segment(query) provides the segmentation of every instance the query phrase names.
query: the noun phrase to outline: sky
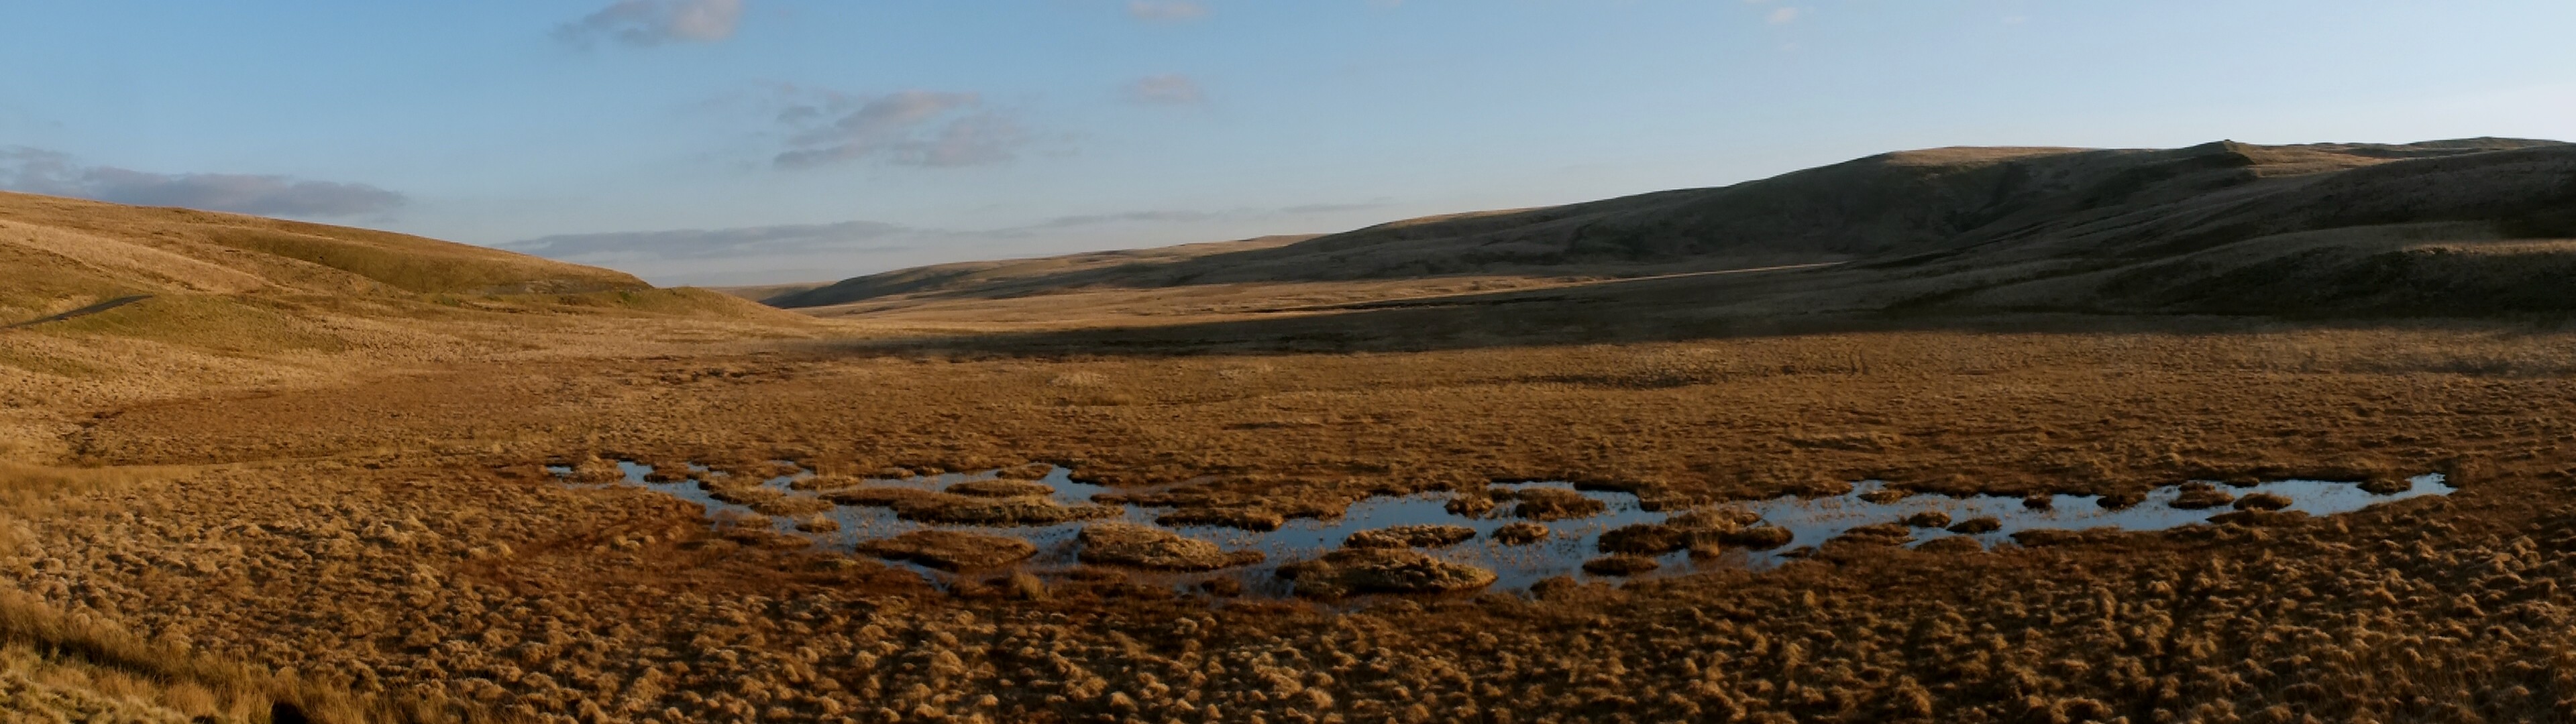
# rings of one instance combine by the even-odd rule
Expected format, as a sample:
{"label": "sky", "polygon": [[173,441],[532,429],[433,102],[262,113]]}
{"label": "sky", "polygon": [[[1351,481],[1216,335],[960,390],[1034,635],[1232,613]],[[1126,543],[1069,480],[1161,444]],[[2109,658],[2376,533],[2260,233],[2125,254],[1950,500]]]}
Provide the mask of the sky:
{"label": "sky", "polygon": [[662,285],[823,281],[922,264],[1333,231],[1426,214],[1558,204],[1666,189],[1730,184],[1893,150],[1955,145],[2177,147],[2226,138],[2256,143],[2397,142],[2492,135],[2576,140],[2576,2],[1788,0],[269,0],[0,0],[0,189],[259,214],[400,231],[629,270]]}

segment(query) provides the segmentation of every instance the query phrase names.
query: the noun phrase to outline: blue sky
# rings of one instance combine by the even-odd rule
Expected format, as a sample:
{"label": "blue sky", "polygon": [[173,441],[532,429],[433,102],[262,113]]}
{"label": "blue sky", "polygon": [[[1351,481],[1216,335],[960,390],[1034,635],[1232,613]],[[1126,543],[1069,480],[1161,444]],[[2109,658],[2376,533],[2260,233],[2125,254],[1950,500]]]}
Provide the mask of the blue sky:
{"label": "blue sky", "polygon": [[2490,135],[2576,139],[2576,2],[2106,2],[2016,0],[847,0],[583,0],[222,2],[1,0],[0,188],[249,212],[391,229],[614,266],[662,283],[718,284],[831,279],[916,264],[1346,229],[1411,215],[1572,202],[1677,187],[1722,185],[1889,150],[1949,145],[2178,146],[2225,138],[2254,142],[2399,141]]}

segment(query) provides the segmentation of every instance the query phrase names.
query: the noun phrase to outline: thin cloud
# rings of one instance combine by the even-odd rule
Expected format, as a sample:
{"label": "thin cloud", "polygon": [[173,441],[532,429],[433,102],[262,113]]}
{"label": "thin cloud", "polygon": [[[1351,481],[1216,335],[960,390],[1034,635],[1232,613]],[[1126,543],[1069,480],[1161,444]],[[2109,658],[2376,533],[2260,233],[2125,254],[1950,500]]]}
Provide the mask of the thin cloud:
{"label": "thin cloud", "polygon": [[1145,21],[1174,22],[1196,20],[1207,16],[1209,11],[1204,4],[1191,0],[1130,0],[1126,7],[1127,14],[1132,18]]}
{"label": "thin cloud", "polygon": [[1196,105],[1205,102],[1205,92],[1195,80],[1184,74],[1161,74],[1141,78],[1126,85],[1121,93],[1129,102],[1145,105]]}
{"label": "thin cloud", "polygon": [[1354,211],[1388,206],[1383,201],[1219,210],[1149,210],[1061,216],[1021,225],[977,230],[926,228],[860,220],[826,224],[782,225],[724,228],[565,234],[501,243],[497,247],[567,261],[701,260],[782,257],[828,253],[902,251],[1042,238],[1070,230],[1104,226],[1241,222],[1278,217]]}
{"label": "thin cloud", "polygon": [[678,42],[710,43],[728,39],[736,32],[743,7],[743,0],[620,0],[577,20],[558,27],[554,33],[557,40],[584,47],[603,39],[638,47],[648,47]]}
{"label": "thin cloud", "polygon": [[1782,7],[1773,10],[1767,14],[1766,21],[1773,25],[1784,25],[1794,22],[1802,16],[1802,9],[1795,7]]}
{"label": "thin cloud", "polygon": [[1324,203],[1290,206],[1279,209],[1280,213],[1294,215],[1333,213],[1356,211],[1383,208],[1393,204],[1385,202],[1362,202],[1360,203]]}
{"label": "thin cloud", "polygon": [[696,229],[554,235],[500,244],[500,248],[563,260],[678,259],[713,259],[752,256],[785,255],[841,250],[894,250],[911,248],[914,241],[941,233],[870,221],[851,221],[828,224],[764,226],[706,230]]}
{"label": "thin cloud", "polygon": [[25,147],[0,148],[0,188],[31,193],[82,198],[126,204],[181,207],[272,216],[333,217],[380,215],[402,207],[408,200],[401,194],[365,184],[301,180],[286,176],[203,173],[165,174],[103,166],[83,165],[65,153]]}
{"label": "thin cloud", "polygon": [[1009,161],[1032,140],[1030,134],[1010,115],[986,107],[975,93],[912,90],[877,96],[856,96],[825,92],[810,100],[792,103],[778,113],[775,120],[786,130],[786,149],[773,156],[774,166],[793,169],[861,161],[930,167],[972,166]]}
{"label": "thin cloud", "polygon": [[561,260],[613,266],[661,283],[761,283],[834,279],[891,269],[972,259],[1063,254],[1088,249],[1202,241],[1245,232],[1244,224],[1284,225],[1312,214],[1341,213],[1392,205],[1386,201],[1217,210],[1149,210],[1062,216],[1014,226],[972,230],[915,227],[871,221],[707,229],[566,234],[502,243],[497,247]]}
{"label": "thin cloud", "polygon": [[1016,227],[1010,230],[1044,229],[1059,229],[1109,224],[1132,223],[1161,223],[1205,221],[1232,218],[1234,214],[1219,212],[1185,211],[1141,211],[1101,214],[1062,216],[1024,227]]}

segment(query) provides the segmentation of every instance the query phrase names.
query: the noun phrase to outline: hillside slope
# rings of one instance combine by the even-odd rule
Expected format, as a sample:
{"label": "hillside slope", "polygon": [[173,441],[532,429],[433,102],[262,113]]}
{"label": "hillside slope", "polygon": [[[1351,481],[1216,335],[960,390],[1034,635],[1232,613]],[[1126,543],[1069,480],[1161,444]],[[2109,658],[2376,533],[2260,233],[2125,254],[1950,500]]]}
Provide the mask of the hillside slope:
{"label": "hillside slope", "polygon": [[401,234],[182,209],[142,207],[0,192],[0,459],[17,447],[45,447],[63,420],[31,418],[32,410],[221,388],[318,382],[429,361],[648,341],[660,330],[699,329],[708,334],[770,334],[805,323],[802,318],[732,297],[696,289],[657,289],[625,273]]}
{"label": "hillside slope", "polygon": [[[1413,219],[1261,248],[1055,269],[1041,260],[977,270],[972,283],[934,267],[864,277],[771,303],[794,308],[886,297],[986,297],[1103,287],[1148,288],[1217,283],[1343,281],[1451,275],[1626,276],[1825,262],[1852,262],[1822,275],[1821,288],[1878,287],[1827,307],[1976,303],[1990,306],[2183,311],[2299,311],[2306,302],[2242,303],[2215,296],[2202,278],[2268,262],[2267,249],[2297,247],[2314,263],[2423,267],[2455,287],[2487,262],[2557,264],[2558,247],[2489,243],[2576,235],[2576,146],[2558,142],[2486,138],[2422,143],[2261,146],[2222,141],[2180,149],[1948,148],[1885,154],[1727,187],[1670,191],[1555,207]],[[2525,293],[2458,290],[2483,301],[2465,308],[2564,305]],[[2410,308],[2402,296],[2325,310]],[[2158,273],[2112,274],[2113,270],[2153,263],[2183,263]],[[2358,272],[2305,269],[2300,273],[2344,278]],[[2256,279],[2281,278],[2271,268]]]}
{"label": "hillside slope", "polygon": [[176,293],[315,293],[338,294],[434,293],[461,294],[577,293],[651,288],[628,274],[490,249],[393,233],[176,208],[139,207],[55,197],[0,192],[0,320],[16,322],[124,296]]}
{"label": "hillside slope", "polygon": [[1146,249],[1097,252],[1029,259],[965,262],[919,267],[851,278],[830,284],[761,297],[763,303],[785,308],[815,307],[911,293],[971,289],[981,295],[1004,296],[1041,292],[1091,276],[1112,277],[1139,269],[1169,266],[1204,258],[1277,248],[1312,239],[1313,235],[1269,236],[1237,241],[1192,244]]}

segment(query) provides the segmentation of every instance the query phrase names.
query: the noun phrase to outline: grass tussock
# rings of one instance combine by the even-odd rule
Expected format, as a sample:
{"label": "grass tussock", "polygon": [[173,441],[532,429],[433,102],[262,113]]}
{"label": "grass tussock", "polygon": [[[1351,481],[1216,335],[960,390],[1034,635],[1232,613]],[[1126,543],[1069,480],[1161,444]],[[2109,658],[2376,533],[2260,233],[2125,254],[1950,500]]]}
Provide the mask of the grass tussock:
{"label": "grass tussock", "polygon": [[26,682],[53,690],[55,697],[13,697],[0,704],[0,710],[35,707],[13,713],[36,716],[80,713],[132,716],[135,720],[265,722],[285,709],[317,722],[377,722],[426,724],[494,720],[452,703],[425,700],[399,701],[313,684],[258,667],[210,659],[147,642],[95,616],[64,613],[22,592],[0,590],[0,687]]}

